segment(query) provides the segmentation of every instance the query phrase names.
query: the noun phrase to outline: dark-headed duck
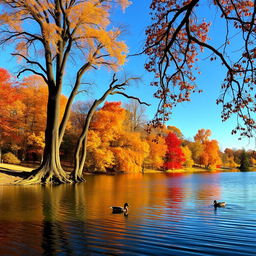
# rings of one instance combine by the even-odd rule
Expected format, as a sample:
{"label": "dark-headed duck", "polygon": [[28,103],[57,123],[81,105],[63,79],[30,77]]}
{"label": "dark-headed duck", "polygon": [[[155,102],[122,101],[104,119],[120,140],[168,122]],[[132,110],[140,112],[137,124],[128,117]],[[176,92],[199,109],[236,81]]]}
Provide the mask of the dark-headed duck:
{"label": "dark-headed duck", "polygon": [[117,206],[113,206],[111,207],[112,209],[112,213],[128,213],[128,209],[129,205],[130,204],[126,203],[125,202],[124,207]]}
{"label": "dark-headed duck", "polygon": [[217,202],[215,199],[213,203],[214,207],[225,207],[226,203],[227,202]]}

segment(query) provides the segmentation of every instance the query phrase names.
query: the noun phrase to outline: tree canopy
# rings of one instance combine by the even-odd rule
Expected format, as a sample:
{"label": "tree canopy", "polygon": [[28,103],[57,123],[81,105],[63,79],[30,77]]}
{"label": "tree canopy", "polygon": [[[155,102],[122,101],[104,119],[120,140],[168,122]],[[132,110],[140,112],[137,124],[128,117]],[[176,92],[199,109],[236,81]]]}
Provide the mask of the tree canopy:
{"label": "tree canopy", "polygon": [[[156,87],[156,91],[155,95],[160,101],[157,115],[154,121],[156,123],[168,120],[169,111],[180,102],[189,101],[191,93],[202,91],[197,89],[196,78],[200,64],[200,57],[205,51],[212,61],[219,60],[221,65],[226,68],[226,75],[223,79],[220,96],[215,102],[222,105],[222,111],[221,116],[223,121],[227,120],[233,115],[238,116],[238,121],[232,132],[233,134],[239,132],[241,136],[245,136],[252,137],[255,131],[255,114],[256,110],[255,99],[255,67],[256,49],[254,44],[256,28],[255,17],[256,13],[255,2],[251,1],[241,1],[217,0],[209,2],[210,7],[208,13],[212,12],[222,20],[225,32],[220,34],[221,39],[221,43],[216,44],[213,38],[209,38],[212,20],[207,20],[207,15],[199,15],[205,1],[195,0],[186,1],[182,0],[170,1],[172,0],[152,0],[151,7],[151,15],[153,23],[149,25],[146,31],[147,37],[145,53],[150,57],[145,67],[149,72],[155,73],[155,81],[151,84]],[[238,37],[232,40],[235,33]]]}

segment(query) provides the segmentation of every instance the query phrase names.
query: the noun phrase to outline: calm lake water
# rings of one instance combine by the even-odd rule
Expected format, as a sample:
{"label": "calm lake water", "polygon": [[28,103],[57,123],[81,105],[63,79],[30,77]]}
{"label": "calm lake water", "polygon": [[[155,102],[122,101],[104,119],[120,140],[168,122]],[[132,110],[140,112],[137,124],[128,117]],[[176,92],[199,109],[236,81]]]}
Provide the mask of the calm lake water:
{"label": "calm lake water", "polygon": [[[0,186],[0,255],[107,255],[255,255],[256,251],[256,172],[233,173],[212,173],[187,175],[181,174],[172,175],[168,174],[123,175],[113,176],[87,176],[87,183],[75,185],[64,185],[52,187],[31,186],[27,187],[17,186]],[[125,201],[131,205],[128,217],[121,214],[111,214],[110,205],[122,205]],[[225,208],[214,209],[211,202],[215,199],[228,202]]]}

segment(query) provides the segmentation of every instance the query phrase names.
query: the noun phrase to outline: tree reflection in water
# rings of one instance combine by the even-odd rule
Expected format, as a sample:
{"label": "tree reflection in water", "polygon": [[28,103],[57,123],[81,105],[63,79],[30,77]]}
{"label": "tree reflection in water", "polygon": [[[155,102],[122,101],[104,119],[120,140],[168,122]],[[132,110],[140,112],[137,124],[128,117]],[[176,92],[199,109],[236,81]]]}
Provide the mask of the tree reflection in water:
{"label": "tree reflection in water", "polygon": [[[42,247],[45,255],[56,255],[61,252],[67,255],[75,255],[76,239],[78,235],[80,236],[85,233],[85,207],[84,186],[80,184],[75,185],[65,185],[44,187],[43,192],[42,209],[44,218],[42,223],[43,227],[42,236]],[[86,249],[86,243],[84,239],[82,249]]]}
{"label": "tree reflection in water", "polygon": [[[118,255],[123,253],[132,254],[136,252],[146,255],[151,254],[151,250],[158,250],[162,249],[165,254],[164,247],[158,247],[160,243],[168,248],[176,248],[177,239],[181,244],[185,242],[177,234],[183,234],[183,228],[193,237],[197,231],[189,230],[194,227],[193,223],[200,222],[201,225],[210,225],[212,219],[208,217],[213,213],[212,208],[204,207],[212,203],[213,196],[220,196],[219,181],[218,174],[210,175],[176,175],[163,174],[141,175],[130,175],[106,176],[89,176],[84,184],[53,186],[5,187],[0,195],[0,255],[70,255],[107,254]],[[130,202],[129,216],[112,214],[111,205],[121,205],[125,202]],[[200,201],[200,207],[196,204]]]}

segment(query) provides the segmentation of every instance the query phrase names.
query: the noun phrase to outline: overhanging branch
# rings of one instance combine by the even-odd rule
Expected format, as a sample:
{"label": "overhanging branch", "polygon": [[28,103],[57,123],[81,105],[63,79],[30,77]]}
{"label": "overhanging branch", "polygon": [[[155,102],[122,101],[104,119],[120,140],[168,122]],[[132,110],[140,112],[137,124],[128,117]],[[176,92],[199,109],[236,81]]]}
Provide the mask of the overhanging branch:
{"label": "overhanging branch", "polygon": [[141,104],[143,104],[149,106],[151,105],[146,102],[141,101],[138,97],[131,96],[126,94],[126,93],[118,91],[114,91],[114,92],[109,93],[112,95],[117,94],[119,94],[127,98],[136,100]]}

